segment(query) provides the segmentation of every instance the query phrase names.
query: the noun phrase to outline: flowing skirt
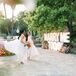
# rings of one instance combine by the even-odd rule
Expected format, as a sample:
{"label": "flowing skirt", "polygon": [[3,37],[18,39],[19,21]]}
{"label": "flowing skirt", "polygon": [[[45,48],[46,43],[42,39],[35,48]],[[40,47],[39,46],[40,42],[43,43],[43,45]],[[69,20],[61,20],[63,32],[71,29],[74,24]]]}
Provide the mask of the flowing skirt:
{"label": "flowing skirt", "polygon": [[18,60],[21,61],[25,61],[27,58],[27,53],[26,46],[23,46],[25,45],[21,43],[20,40],[16,39],[17,40],[9,41],[10,42],[6,41],[5,40],[4,45],[6,49],[7,50],[11,52],[16,54]]}
{"label": "flowing skirt", "polygon": [[23,46],[25,45],[21,43],[20,40],[16,39],[17,40],[9,41],[10,42],[6,41],[5,40],[4,45],[6,49],[7,50],[11,52],[16,54],[17,58],[18,61],[22,61],[22,62],[26,63],[26,62],[29,56],[31,60],[32,59],[37,59],[39,55],[39,53],[37,49],[33,43],[32,45],[29,49],[27,46]]}
{"label": "flowing skirt", "polygon": [[35,46],[34,43],[29,49],[27,46],[28,51],[27,49],[27,56],[31,58],[29,59],[33,59],[38,58],[39,54],[38,50]]}

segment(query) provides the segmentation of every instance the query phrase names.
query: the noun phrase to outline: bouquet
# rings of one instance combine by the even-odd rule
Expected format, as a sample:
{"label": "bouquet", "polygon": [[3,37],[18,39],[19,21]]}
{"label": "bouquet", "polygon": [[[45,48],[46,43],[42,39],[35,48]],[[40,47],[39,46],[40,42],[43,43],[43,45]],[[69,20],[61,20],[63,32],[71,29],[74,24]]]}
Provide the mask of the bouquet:
{"label": "bouquet", "polygon": [[29,49],[31,46],[31,45],[28,41],[27,46]]}

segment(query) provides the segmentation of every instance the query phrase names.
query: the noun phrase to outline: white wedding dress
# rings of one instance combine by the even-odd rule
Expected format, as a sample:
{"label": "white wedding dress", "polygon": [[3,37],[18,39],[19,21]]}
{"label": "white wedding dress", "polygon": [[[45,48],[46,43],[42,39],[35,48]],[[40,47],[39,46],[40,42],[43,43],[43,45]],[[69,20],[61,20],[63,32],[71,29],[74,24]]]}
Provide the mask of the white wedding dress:
{"label": "white wedding dress", "polygon": [[28,40],[27,43],[28,41],[31,45],[31,47],[30,48],[26,48],[28,49],[27,54],[28,58],[29,56],[31,60],[32,59],[38,58],[39,54],[38,50],[34,44],[32,39],[31,35],[28,36]]}
{"label": "white wedding dress", "polygon": [[4,44],[5,48],[9,51],[16,54],[17,60],[22,62],[26,62],[27,58],[27,47],[23,45],[25,44],[21,43],[21,38],[17,39],[16,39],[12,41],[7,42],[9,41],[5,41]]}
{"label": "white wedding dress", "polygon": [[28,36],[28,41],[31,45],[31,47],[29,49],[26,45],[25,47],[23,43],[21,43],[21,38],[13,40],[14,41],[4,41],[4,45],[7,50],[11,52],[16,54],[17,59],[15,60],[18,60],[20,62],[26,63],[29,56],[31,60],[32,59],[37,59],[39,55],[39,53],[37,49],[34,44],[32,39],[31,36]]}

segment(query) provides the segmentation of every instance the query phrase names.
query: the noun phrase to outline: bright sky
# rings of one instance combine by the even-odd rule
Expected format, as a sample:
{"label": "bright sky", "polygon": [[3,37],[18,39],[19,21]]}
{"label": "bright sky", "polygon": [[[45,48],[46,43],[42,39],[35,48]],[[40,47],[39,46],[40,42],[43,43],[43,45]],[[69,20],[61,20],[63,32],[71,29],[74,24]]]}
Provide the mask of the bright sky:
{"label": "bright sky", "polygon": [[[21,12],[26,11],[30,11],[34,9],[35,8],[35,4],[34,0],[26,0],[26,3],[25,0],[24,1],[24,4],[17,4],[15,7],[13,13],[14,11],[14,16],[16,16]],[[10,5],[5,4],[6,12],[7,18],[10,18],[8,19],[12,18],[12,9]],[[0,10],[5,17],[5,13],[3,3],[1,3],[0,6]]]}
{"label": "bright sky", "polygon": [[33,10],[36,6],[36,4],[35,0],[24,0],[24,2],[23,2],[26,7],[26,10],[29,11]]}

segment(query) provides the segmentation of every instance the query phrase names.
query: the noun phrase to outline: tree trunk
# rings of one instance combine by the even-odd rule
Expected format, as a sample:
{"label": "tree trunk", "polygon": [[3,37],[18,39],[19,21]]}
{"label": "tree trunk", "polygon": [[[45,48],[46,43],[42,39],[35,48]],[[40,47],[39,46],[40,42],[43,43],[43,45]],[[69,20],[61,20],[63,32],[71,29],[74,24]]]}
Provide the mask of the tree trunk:
{"label": "tree trunk", "polygon": [[5,0],[4,0],[3,4],[4,6],[5,18],[7,18],[6,9],[5,4]]}
{"label": "tree trunk", "polygon": [[67,26],[70,33],[70,38],[72,35],[72,19],[71,19],[67,22]]}

